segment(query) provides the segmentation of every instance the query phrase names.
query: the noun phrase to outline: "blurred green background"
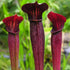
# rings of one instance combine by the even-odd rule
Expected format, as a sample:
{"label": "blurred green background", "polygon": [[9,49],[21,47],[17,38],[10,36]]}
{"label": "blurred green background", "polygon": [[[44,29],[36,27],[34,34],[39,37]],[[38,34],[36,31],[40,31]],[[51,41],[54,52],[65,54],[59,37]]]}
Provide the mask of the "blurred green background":
{"label": "blurred green background", "polygon": [[[33,3],[37,1],[35,0],[0,0],[0,70],[11,70],[10,63],[9,55],[8,44],[8,40],[7,42],[8,36],[8,32],[6,30],[5,26],[2,21],[4,18],[17,14],[20,16],[21,16],[25,19],[20,23],[19,29],[20,28],[19,38],[20,42],[19,57],[19,64],[20,70],[35,70],[34,61],[32,49],[30,38],[30,22],[28,20],[28,15],[21,10],[21,8],[24,4],[29,3]],[[47,17],[47,14],[51,11],[61,14],[66,17],[67,20],[64,27],[63,32],[64,33],[69,33],[70,31],[70,0],[37,0],[38,3],[47,3],[49,7],[49,9],[44,12],[42,16],[43,17],[43,21],[42,19],[45,35],[45,43],[44,58],[44,70],[53,70],[52,65],[52,60],[51,47],[50,42],[51,32],[50,32],[52,28],[50,24],[50,22]],[[67,57],[64,52],[64,50],[62,47],[61,60],[61,70],[70,70],[70,56],[68,53]],[[70,42],[68,42],[67,45],[70,46]],[[64,46],[64,41],[63,44]]]}

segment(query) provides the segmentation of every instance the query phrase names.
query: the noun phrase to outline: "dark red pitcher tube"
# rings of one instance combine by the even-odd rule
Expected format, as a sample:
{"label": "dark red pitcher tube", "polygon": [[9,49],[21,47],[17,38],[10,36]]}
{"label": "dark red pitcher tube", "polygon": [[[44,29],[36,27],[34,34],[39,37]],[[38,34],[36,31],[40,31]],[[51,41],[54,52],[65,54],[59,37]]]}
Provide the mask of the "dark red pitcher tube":
{"label": "dark red pitcher tube", "polygon": [[33,51],[35,62],[35,69],[38,70],[43,70],[43,65],[44,67],[43,63],[44,65],[43,59],[44,61],[44,33],[43,26],[41,21],[39,21],[33,22],[35,21],[32,22],[31,20],[30,25],[30,32],[31,40]]}
{"label": "dark red pitcher tube", "polygon": [[66,23],[66,18],[63,16],[59,14],[52,12],[51,11],[48,15],[48,17],[52,23],[53,24],[53,28],[51,32],[51,42],[52,54],[53,66],[53,70],[60,70],[61,58],[61,51],[62,37],[62,30],[64,26],[65,21]]}
{"label": "dark red pitcher tube", "polygon": [[12,70],[18,70],[18,62],[19,50],[19,33],[15,34],[8,33],[8,42],[10,55],[11,62],[11,66]]}
{"label": "dark red pitcher tube", "polygon": [[42,22],[42,12],[46,10],[47,8],[48,10],[48,5],[44,3],[39,5],[36,1],[35,3],[33,3],[25,4],[22,8],[22,10],[28,14],[28,16],[30,23],[30,34],[32,46],[34,58],[35,64],[35,70],[43,70],[44,62],[44,32]]}
{"label": "dark red pitcher tube", "polygon": [[53,70],[60,70],[61,58],[61,50],[62,38],[62,31],[59,32],[55,34],[52,34],[51,39],[52,52],[52,56],[53,64]]}
{"label": "dark red pitcher tube", "polygon": [[8,31],[8,43],[10,55],[11,65],[11,70],[19,70],[18,66],[19,52],[19,24],[23,19],[23,18],[16,15],[13,16],[9,17],[8,17],[4,19],[3,20],[4,24],[5,23],[7,31]]}

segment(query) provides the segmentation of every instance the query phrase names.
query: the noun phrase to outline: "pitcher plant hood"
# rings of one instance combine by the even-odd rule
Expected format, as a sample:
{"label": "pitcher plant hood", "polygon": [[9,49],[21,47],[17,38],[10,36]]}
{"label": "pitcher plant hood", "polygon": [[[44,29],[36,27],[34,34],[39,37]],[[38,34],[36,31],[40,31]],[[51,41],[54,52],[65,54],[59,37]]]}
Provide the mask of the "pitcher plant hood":
{"label": "pitcher plant hood", "polygon": [[23,17],[15,15],[13,16],[8,17],[4,19],[3,20],[3,21],[6,26],[6,30],[11,33],[17,33],[19,30],[19,24],[23,19]]}
{"label": "pitcher plant hood", "polygon": [[29,19],[35,19],[33,20],[40,19],[42,18],[42,13],[46,10],[48,9],[48,5],[45,3],[39,4],[36,2],[34,3],[29,3],[22,6],[22,10],[28,14]]}
{"label": "pitcher plant hood", "polygon": [[51,11],[48,15],[48,17],[52,23],[53,25],[52,33],[54,33],[62,30],[64,26],[65,21],[66,23],[66,18],[62,15],[52,12]]}

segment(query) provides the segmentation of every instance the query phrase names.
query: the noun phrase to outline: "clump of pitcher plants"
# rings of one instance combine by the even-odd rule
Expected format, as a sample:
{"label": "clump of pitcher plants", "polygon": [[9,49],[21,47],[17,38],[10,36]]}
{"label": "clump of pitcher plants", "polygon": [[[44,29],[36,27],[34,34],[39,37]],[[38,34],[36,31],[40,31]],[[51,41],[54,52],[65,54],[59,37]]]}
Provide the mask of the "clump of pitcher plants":
{"label": "clump of pitcher plants", "polygon": [[[35,70],[43,70],[44,68],[44,46],[45,42],[44,31],[42,23],[42,13],[46,10],[48,9],[48,5],[45,3],[39,4],[36,2],[34,3],[29,3],[22,6],[22,10],[28,14],[28,18],[30,22],[30,34],[32,46],[34,58],[35,64]],[[66,18],[63,16],[59,14],[52,12],[51,11],[48,15],[48,17],[52,23],[53,25],[53,27],[51,33],[51,42],[52,54],[53,66],[53,70],[60,70],[61,55],[61,51],[62,37],[62,30],[64,26],[65,21],[66,23]],[[19,24],[23,19],[23,17],[15,15],[13,16],[8,17],[4,19],[3,20],[4,24],[6,25],[6,29],[8,32],[8,43],[10,55],[11,65],[11,69],[14,70],[19,70],[18,66],[18,62],[19,58],[18,59],[19,55]]]}

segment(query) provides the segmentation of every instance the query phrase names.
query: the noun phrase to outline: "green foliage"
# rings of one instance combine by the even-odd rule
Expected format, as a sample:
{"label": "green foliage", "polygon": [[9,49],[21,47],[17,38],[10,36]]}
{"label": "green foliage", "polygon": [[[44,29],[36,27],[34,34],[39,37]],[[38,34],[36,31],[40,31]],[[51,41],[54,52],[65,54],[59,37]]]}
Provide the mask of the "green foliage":
{"label": "green foliage", "polygon": [[10,66],[10,59],[6,58],[3,57],[5,56],[1,55],[0,58],[0,70],[10,70],[11,69]]}
{"label": "green foliage", "polygon": [[63,60],[62,67],[63,65],[63,70],[65,70],[67,62],[66,57],[65,59],[65,55],[63,55]]}
{"label": "green foliage", "polygon": [[65,31],[69,32],[70,30],[70,18],[68,18],[64,26],[63,31]]}
{"label": "green foliage", "polygon": [[63,54],[61,66],[62,70],[69,70],[70,69],[69,65],[70,67],[70,53],[67,57]]}
{"label": "green foliage", "polygon": [[[47,63],[44,68],[44,70],[53,70],[52,66],[48,63]],[[48,68],[50,69],[47,69]]]}

